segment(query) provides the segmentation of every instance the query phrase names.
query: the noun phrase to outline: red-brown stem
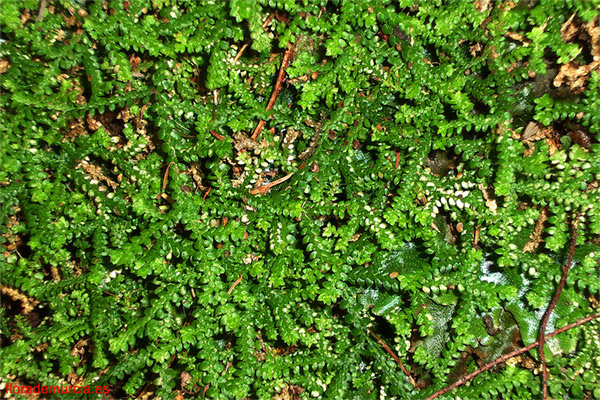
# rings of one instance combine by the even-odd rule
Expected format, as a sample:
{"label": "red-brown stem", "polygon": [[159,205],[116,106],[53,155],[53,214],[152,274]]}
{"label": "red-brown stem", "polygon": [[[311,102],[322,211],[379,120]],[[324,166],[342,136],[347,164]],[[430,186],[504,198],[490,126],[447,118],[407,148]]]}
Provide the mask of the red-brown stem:
{"label": "red-brown stem", "polygon": [[403,372],[407,377],[412,386],[418,390],[420,390],[415,381],[410,373],[404,365],[399,358],[387,344],[377,335],[369,328],[369,331],[371,334],[386,351],[394,360],[399,366]]}
{"label": "red-brown stem", "polygon": [[[285,75],[285,70],[289,64],[290,59],[292,54],[293,44],[289,43],[285,52],[283,56],[281,65],[277,79],[271,96],[268,104],[266,108],[267,111],[271,110],[274,106],[277,97],[281,89],[282,82]],[[251,137],[254,141],[257,138],[265,123],[265,121],[261,120],[258,125]]]}
{"label": "red-brown stem", "polygon": [[287,180],[295,174],[291,173],[287,175],[274,181],[259,187],[250,191],[250,194],[266,194],[272,187],[281,183]]}
{"label": "red-brown stem", "polygon": [[400,157],[400,152],[397,151],[396,154],[395,167],[395,171],[397,171],[399,165]]}
{"label": "red-brown stem", "polygon": [[210,132],[212,136],[213,136],[219,140],[224,140],[225,138],[225,137],[221,135],[216,133],[216,132],[212,130],[208,131]]}
{"label": "red-brown stem", "polygon": [[555,294],[544,315],[541,322],[539,340],[539,351],[542,364],[542,384],[543,392],[542,396],[543,400],[547,400],[548,389],[547,384],[548,374],[546,361],[544,352],[545,334],[546,327],[550,316],[556,305],[566,282],[567,276],[573,260],[577,237],[578,236],[577,227],[580,214],[579,212],[572,222],[573,232],[568,259],[563,268],[561,279],[557,288]]}
{"label": "red-brown stem", "polygon": [[[461,378],[454,383],[436,392],[427,398],[426,400],[432,400],[450,391],[463,385],[482,373],[512,358],[531,350],[539,345],[539,341],[536,341],[528,346],[524,347],[502,356],[489,363],[475,371]],[[557,330],[554,331],[549,334],[545,335],[545,339],[548,339],[566,331],[586,323],[592,320],[600,317],[600,313],[598,313],[584,318]]]}
{"label": "red-brown stem", "polygon": [[260,120],[251,138],[255,140],[257,138],[259,133],[260,133],[266,122],[265,120]]}
{"label": "red-brown stem", "polygon": [[227,293],[230,294],[231,294],[237,285],[242,281],[243,277],[240,273],[240,275],[239,278],[234,282],[228,290]]}
{"label": "red-brown stem", "polygon": [[163,177],[162,188],[162,192],[164,192],[166,188],[168,175],[169,174],[170,166],[173,164],[175,164],[175,162],[170,162],[167,166]]}
{"label": "red-brown stem", "polygon": [[270,14],[263,24],[262,26],[264,30],[265,29],[266,29],[274,17],[275,16],[274,14]]}
{"label": "red-brown stem", "polygon": [[147,104],[144,104],[141,109],[140,118],[141,119],[143,118],[145,111],[147,107]]}
{"label": "red-brown stem", "polygon": [[205,194],[203,195],[203,199],[204,201],[210,192],[212,188],[213,187],[209,187],[209,188]]}
{"label": "red-brown stem", "polygon": [[[238,52],[235,57],[233,61],[234,66],[235,65],[249,45],[249,43],[245,43],[242,47]],[[262,26],[264,28],[262,29],[266,29],[274,17],[274,14],[270,14],[263,24]]]}

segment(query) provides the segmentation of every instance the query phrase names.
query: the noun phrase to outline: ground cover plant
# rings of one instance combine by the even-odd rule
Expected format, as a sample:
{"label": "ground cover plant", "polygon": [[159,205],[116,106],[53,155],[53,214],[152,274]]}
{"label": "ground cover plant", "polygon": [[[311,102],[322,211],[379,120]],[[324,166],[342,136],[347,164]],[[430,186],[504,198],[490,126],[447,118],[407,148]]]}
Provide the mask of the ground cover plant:
{"label": "ground cover plant", "polygon": [[[32,398],[27,394],[7,393],[11,385],[107,386],[109,393],[89,394],[84,398],[217,398],[221,399],[394,398],[600,398],[600,195],[600,80],[599,1],[545,0],[405,1],[147,1],[4,1],[0,4],[0,109],[1,310],[0,387],[7,397]],[[81,399],[81,393],[48,396]]]}

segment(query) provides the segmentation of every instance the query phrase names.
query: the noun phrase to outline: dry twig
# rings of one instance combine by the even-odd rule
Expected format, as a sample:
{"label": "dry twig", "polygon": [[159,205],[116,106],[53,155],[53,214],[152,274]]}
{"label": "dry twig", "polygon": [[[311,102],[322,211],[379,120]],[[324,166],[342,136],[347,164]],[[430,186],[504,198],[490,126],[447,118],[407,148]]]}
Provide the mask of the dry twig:
{"label": "dry twig", "polygon": [[399,358],[387,344],[377,335],[369,328],[369,331],[371,334],[386,351],[394,360],[399,366],[403,372],[407,377],[412,386],[418,390],[420,390],[414,379],[408,370],[404,365]]}
{"label": "dry twig", "polygon": [[[432,400],[448,392],[465,384],[482,373],[512,358],[531,350],[539,345],[539,340],[530,345],[504,355],[498,358],[475,371],[459,379],[454,383],[436,392],[427,398],[426,400]],[[600,317],[600,314],[595,314],[577,321],[562,328],[556,330],[545,336],[545,339],[548,339],[566,331],[584,324],[590,321]]]}
{"label": "dry twig", "polygon": [[[249,43],[245,43],[240,49],[233,60],[232,64],[234,64],[234,65],[238,62],[242,55],[249,45]],[[274,17],[274,14],[270,14],[262,25],[263,29],[266,29]]]}
{"label": "dry twig", "polygon": [[38,13],[36,18],[36,22],[38,22],[42,19],[47,6],[47,0],[40,0],[40,5],[38,11]]}
{"label": "dry twig", "polygon": [[240,273],[240,275],[239,278],[234,282],[228,290],[227,293],[230,294],[231,294],[237,285],[242,281],[243,277]]}
{"label": "dry twig", "polygon": [[[289,64],[292,53],[293,48],[293,44],[289,43],[285,52],[283,56],[281,66],[279,72],[273,91],[266,109],[268,111],[272,109],[275,103],[277,97],[281,88],[282,83],[285,75],[285,70]],[[258,137],[265,123],[264,119],[260,121],[251,137],[254,141]]]}
{"label": "dry twig", "polygon": [[212,136],[213,136],[219,140],[224,140],[225,138],[225,137],[221,135],[216,133],[216,132],[212,130],[208,131],[210,132]]}
{"label": "dry twig", "polygon": [[263,195],[269,192],[269,191],[272,187],[285,181],[289,179],[295,173],[291,173],[287,175],[274,181],[267,184],[259,187],[250,191],[250,194],[263,194]]}
{"label": "dry twig", "polygon": [[546,326],[550,316],[556,305],[566,282],[567,276],[572,263],[578,234],[577,230],[578,222],[581,213],[577,213],[577,214],[572,222],[573,232],[568,259],[563,268],[561,279],[557,288],[555,294],[544,315],[541,322],[539,340],[538,339],[540,356],[542,364],[543,400],[547,399],[547,393],[548,389],[547,385],[548,373],[544,351],[545,335]]}
{"label": "dry twig", "polygon": [[167,184],[167,180],[169,172],[171,165],[175,164],[175,162],[171,162],[167,165],[163,178],[162,187],[162,191],[164,192],[166,188]]}

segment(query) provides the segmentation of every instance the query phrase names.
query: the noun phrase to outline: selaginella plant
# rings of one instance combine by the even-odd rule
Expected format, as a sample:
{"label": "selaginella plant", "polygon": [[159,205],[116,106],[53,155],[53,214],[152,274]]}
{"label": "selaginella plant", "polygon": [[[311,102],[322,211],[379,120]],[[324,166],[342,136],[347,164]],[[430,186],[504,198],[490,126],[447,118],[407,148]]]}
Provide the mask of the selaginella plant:
{"label": "selaginella plant", "polygon": [[[490,361],[538,341],[542,317],[555,293],[569,251],[574,219],[579,225],[571,269],[546,328],[546,334],[599,311],[599,299],[600,57],[598,1],[307,1],[265,0],[198,1],[160,0],[110,1],[4,1],[1,6],[0,93],[1,125],[0,195],[2,287],[0,370],[1,384],[108,385],[111,398],[426,398]],[[600,399],[600,322],[594,320],[548,339],[545,349],[550,397]],[[540,355],[535,348],[484,373],[450,393],[461,398],[540,398],[542,389]]]}

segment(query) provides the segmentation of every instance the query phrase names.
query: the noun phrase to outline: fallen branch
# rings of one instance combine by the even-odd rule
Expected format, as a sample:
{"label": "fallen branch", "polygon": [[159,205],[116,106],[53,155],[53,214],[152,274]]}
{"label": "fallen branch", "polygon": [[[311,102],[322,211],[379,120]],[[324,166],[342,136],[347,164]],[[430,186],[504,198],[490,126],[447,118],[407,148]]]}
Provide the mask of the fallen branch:
{"label": "fallen branch", "polygon": [[[454,383],[436,392],[427,398],[426,400],[432,400],[448,392],[465,384],[482,373],[512,358],[529,351],[539,346],[539,340],[527,346],[502,356],[489,363],[475,371],[459,379]],[[551,338],[566,331],[584,324],[590,321],[600,317],[600,313],[598,313],[584,318],[557,330],[554,331],[549,334],[545,335],[545,339]]]}
{"label": "fallen branch", "polygon": [[418,390],[421,390],[416,383],[412,376],[408,370],[404,365],[399,358],[387,344],[377,335],[369,328],[369,331],[371,334],[386,351],[394,360],[399,366],[402,371],[407,377],[412,386]]}
{"label": "fallen branch", "polygon": [[[249,43],[245,43],[238,52],[233,60],[232,64],[234,64],[234,65],[238,62],[242,55],[249,45]],[[263,29],[266,29],[274,17],[274,14],[270,14],[262,25]]]}
{"label": "fallen branch", "polygon": [[8,297],[14,301],[18,301],[21,302],[22,310],[23,315],[26,315],[33,311],[39,302],[35,299],[31,299],[26,295],[17,289],[2,285],[0,285],[0,290],[1,294]]}
{"label": "fallen branch", "polygon": [[38,22],[42,19],[47,6],[47,0],[40,0],[40,5],[38,11],[37,16],[35,21]]}
{"label": "fallen branch", "polygon": [[[150,380],[142,389],[136,398],[136,400],[142,399],[151,386],[154,385],[154,380]],[[190,325],[193,319],[193,313],[194,307],[188,313],[183,325],[182,328]],[[171,357],[170,361],[165,369],[169,369],[175,360],[178,353],[174,353]],[[195,298],[195,295],[192,288],[192,297]],[[177,331],[178,334],[181,330],[180,328]]]}
{"label": "fallen branch", "polygon": [[[282,82],[285,75],[285,70],[289,64],[290,59],[292,54],[293,44],[289,43],[285,52],[283,56],[281,65],[277,79],[271,96],[268,104],[266,108],[267,111],[271,110],[274,106],[277,97],[281,89]],[[251,137],[254,141],[258,137],[265,123],[265,120],[260,120],[256,128]]]}
{"label": "fallen branch", "polygon": [[171,165],[175,164],[175,162],[170,162],[167,166],[163,177],[162,186],[162,192],[164,192],[166,188],[167,184],[167,181],[170,168]]}
{"label": "fallen branch", "polygon": [[259,187],[250,191],[250,194],[254,194],[252,195],[259,194],[266,194],[272,187],[285,181],[289,179],[295,173],[291,173],[287,175],[274,181],[267,184]]}
{"label": "fallen branch", "polygon": [[542,364],[542,372],[543,400],[547,399],[548,389],[547,384],[548,374],[546,361],[544,352],[545,334],[546,328],[549,318],[557,303],[566,282],[567,276],[573,260],[576,243],[578,235],[578,231],[577,230],[580,213],[577,214],[572,222],[573,232],[572,239],[570,245],[570,249],[567,261],[563,268],[562,276],[554,296],[545,313],[542,319],[539,338],[539,351]]}
{"label": "fallen branch", "polygon": [[230,294],[231,294],[237,285],[242,281],[243,277],[240,273],[240,275],[239,278],[234,282],[228,290],[227,293]]}
{"label": "fallen branch", "polygon": [[219,140],[224,140],[225,138],[225,137],[221,135],[216,133],[216,132],[212,130],[208,131],[210,132],[212,136],[213,136]]}

